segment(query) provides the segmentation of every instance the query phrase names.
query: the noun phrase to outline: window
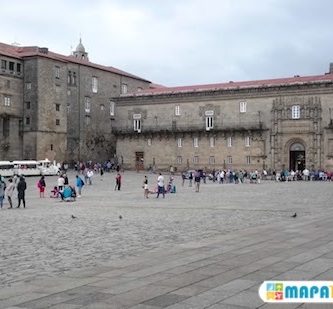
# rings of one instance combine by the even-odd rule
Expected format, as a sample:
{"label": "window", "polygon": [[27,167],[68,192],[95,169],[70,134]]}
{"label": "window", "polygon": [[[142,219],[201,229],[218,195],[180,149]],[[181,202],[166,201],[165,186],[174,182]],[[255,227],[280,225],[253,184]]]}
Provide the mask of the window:
{"label": "window", "polygon": [[292,107],[292,119],[299,119],[300,117],[300,107],[299,105],[295,105],[293,106]]}
{"label": "window", "polygon": [[91,102],[89,97],[85,97],[84,102],[85,107],[85,111],[86,113],[90,113],[91,109]]}
{"label": "window", "polygon": [[147,145],[150,146],[152,145],[152,140],[153,139],[149,138],[147,140]]}
{"label": "window", "polygon": [[70,71],[68,71],[67,81],[68,85],[70,85],[72,81],[72,72]]}
{"label": "window", "polygon": [[105,110],[105,105],[103,104],[100,105],[100,110],[103,111]]}
{"label": "window", "polygon": [[31,107],[31,103],[30,102],[26,102],[26,108],[28,111]]}
{"label": "window", "polygon": [[138,87],[137,90],[139,92],[140,92],[144,89],[142,87]]}
{"label": "window", "polygon": [[182,138],[178,138],[177,141],[177,145],[180,149],[182,146]]}
{"label": "window", "polygon": [[72,84],[75,85],[76,85],[76,72],[73,72],[72,79]]}
{"label": "window", "polygon": [[10,71],[14,71],[14,62],[9,62],[9,69]]}
{"label": "window", "polygon": [[29,82],[26,83],[26,88],[27,90],[31,90],[31,83]]}
{"label": "window", "polygon": [[232,164],[232,157],[230,156],[227,157],[227,162],[228,164]]}
{"label": "window", "polygon": [[128,85],[123,83],[121,86],[121,92],[122,94],[126,94],[128,91]]}
{"label": "window", "polygon": [[4,96],[4,105],[8,107],[11,106],[11,97],[7,96]]}
{"label": "window", "polygon": [[10,119],[8,118],[3,118],[3,137],[5,137],[5,138],[9,136],[10,132]]}
{"label": "window", "polygon": [[198,144],[198,137],[194,137],[193,140],[193,147],[195,147],[195,148],[199,147]]}
{"label": "window", "polygon": [[6,88],[9,89],[10,89],[10,80],[7,80],[6,83]]}
{"label": "window", "polygon": [[110,116],[114,116],[115,114],[115,102],[111,101],[110,102]]}
{"label": "window", "polygon": [[21,73],[21,64],[19,63],[16,64],[17,72],[20,73]]}
{"label": "window", "polygon": [[140,133],[141,131],[141,119],[134,119],[134,123],[133,121],[134,127],[134,131]]}
{"label": "window", "polygon": [[98,81],[97,77],[92,77],[92,91],[93,93],[97,93],[98,91]]}
{"label": "window", "polygon": [[232,147],[232,137],[231,136],[227,138],[227,147]]}
{"label": "window", "polygon": [[90,125],[91,121],[91,117],[88,115],[86,115],[85,118],[85,123],[86,125]]}
{"label": "window", "polygon": [[250,156],[246,156],[246,163],[247,165],[251,164],[251,157]]}
{"label": "window", "polygon": [[180,110],[180,106],[178,105],[176,106],[175,107],[175,114],[176,116],[180,116],[181,115]]}
{"label": "window", "polygon": [[1,60],[1,69],[6,70],[7,68],[7,61],[5,60]]}
{"label": "window", "polygon": [[199,156],[194,156],[193,158],[193,162],[194,164],[198,164],[199,162]]}
{"label": "window", "polygon": [[60,119],[56,119],[56,125],[59,126],[60,124]]}
{"label": "window", "polygon": [[71,107],[70,103],[67,103],[67,107],[66,105],[67,109],[67,113],[68,115],[71,111]]}
{"label": "window", "polygon": [[209,164],[215,164],[215,157],[214,156],[210,156],[209,159]]}
{"label": "window", "polygon": [[250,147],[251,141],[251,140],[250,136],[246,136],[245,139],[245,145],[246,147]]}
{"label": "window", "polygon": [[55,104],[56,110],[56,111],[60,111],[60,104]]}
{"label": "window", "polygon": [[25,121],[26,125],[30,125],[30,117],[26,117],[26,119],[25,120],[27,121]]}
{"label": "window", "polygon": [[177,156],[176,160],[177,164],[182,164],[182,156]]}
{"label": "window", "polygon": [[215,147],[215,137],[210,137],[209,142],[211,148]]}
{"label": "window", "polygon": [[50,144],[50,149],[52,152],[54,148],[53,145],[54,144]]}
{"label": "window", "polygon": [[246,112],[247,102],[243,101],[239,103],[240,109],[240,113],[245,113]]}
{"label": "window", "polygon": [[60,67],[56,66],[55,67],[55,77],[56,79],[60,79]]}
{"label": "window", "polygon": [[206,117],[206,130],[208,131],[212,129],[213,129],[213,117]]}

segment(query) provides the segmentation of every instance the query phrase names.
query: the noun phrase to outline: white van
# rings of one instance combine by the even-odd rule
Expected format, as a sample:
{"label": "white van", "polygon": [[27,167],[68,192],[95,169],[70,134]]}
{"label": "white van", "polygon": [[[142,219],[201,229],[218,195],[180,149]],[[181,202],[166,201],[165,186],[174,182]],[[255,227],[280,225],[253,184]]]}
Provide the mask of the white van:
{"label": "white van", "polygon": [[29,176],[34,176],[41,175],[41,173],[38,167],[37,166],[37,161],[15,161],[11,162],[14,164],[14,173],[20,176],[20,175]]}
{"label": "white van", "polygon": [[0,175],[3,177],[12,177],[14,174],[14,164],[12,162],[8,161],[0,161]]}
{"label": "white van", "polygon": [[38,169],[40,170],[40,174],[43,175],[47,176],[50,175],[58,175],[60,174],[60,170],[57,166],[57,165],[52,163],[52,162],[47,159],[43,160],[41,160],[37,161],[38,165]]}

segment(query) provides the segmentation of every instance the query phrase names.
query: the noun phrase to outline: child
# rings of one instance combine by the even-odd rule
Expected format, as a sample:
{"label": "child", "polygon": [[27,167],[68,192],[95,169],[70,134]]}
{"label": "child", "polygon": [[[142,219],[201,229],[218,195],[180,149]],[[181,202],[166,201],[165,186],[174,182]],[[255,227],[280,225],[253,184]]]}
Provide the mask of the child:
{"label": "child", "polygon": [[58,198],[59,196],[59,190],[57,186],[54,186],[53,190],[51,190],[51,193],[50,198]]}

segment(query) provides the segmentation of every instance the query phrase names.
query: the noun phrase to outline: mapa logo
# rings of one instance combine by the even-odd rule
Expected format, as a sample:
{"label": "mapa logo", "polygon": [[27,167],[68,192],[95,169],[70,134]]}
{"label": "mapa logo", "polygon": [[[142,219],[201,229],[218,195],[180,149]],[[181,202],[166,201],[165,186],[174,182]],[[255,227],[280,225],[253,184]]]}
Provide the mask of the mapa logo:
{"label": "mapa logo", "polygon": [[274,303],[333,303],[333,281],[266,281],[259,287],[259,295],[261,299],[265,302]]}

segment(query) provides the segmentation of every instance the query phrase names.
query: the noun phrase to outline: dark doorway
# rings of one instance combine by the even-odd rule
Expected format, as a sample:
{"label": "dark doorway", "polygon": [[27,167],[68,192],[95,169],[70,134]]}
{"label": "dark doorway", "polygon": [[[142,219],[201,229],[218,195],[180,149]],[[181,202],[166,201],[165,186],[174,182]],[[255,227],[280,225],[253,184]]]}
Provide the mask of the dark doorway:
{"label": "dark doorway", "polygon": [[135,155],[135,163],[136,169],[137,171],[145,169],[144,168],[144,152],[136,152]]}
{"label": "dark doorway", "polygon": [[289,169],[295,171],[303,171],[305,168],[305,149],[303,145],[299,143],[295,143],[291,145],[290,150],[290,164]]}

